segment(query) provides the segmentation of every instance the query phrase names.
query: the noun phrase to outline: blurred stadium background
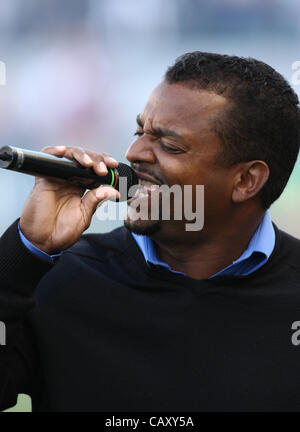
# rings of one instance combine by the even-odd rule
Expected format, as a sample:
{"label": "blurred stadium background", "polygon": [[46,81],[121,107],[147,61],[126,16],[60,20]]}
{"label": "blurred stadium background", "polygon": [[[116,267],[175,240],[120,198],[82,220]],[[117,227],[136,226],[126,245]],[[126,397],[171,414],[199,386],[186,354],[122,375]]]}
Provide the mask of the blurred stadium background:
{"label": "blurred stadium background", "polygon": [[[46,145],[77,145],[97,151],[106,151],[120,161],[126,162],[124,155],[135,130],[135,119],[146,101],[151,90],[161,79],[167,67],[182,53],[197,50],[254,57],[269,64],[279,71],[292,85],[292,64],[300,59],[299,49],[300,33],[300,0],[42,0],[1,0],[0,17],[0,60],[6,64],[6,86],[0,86],[0,143],[37,150]],[[0,235],[19,215],[33,184],[33,178],[0,169],[1,194]],[[271,209],[272,218],[279,227],[300,238],[298,190],[300,186],[300,168],[298,164],[282,197]],[[88,232],[98,232],[109,231],[119,225],[119,221],[100,222],[95,216]],[[31,411],[30,397],[21,395],[16,406],[8,411]],[[300,97],[300,85],[294,84],[294,88]]]}

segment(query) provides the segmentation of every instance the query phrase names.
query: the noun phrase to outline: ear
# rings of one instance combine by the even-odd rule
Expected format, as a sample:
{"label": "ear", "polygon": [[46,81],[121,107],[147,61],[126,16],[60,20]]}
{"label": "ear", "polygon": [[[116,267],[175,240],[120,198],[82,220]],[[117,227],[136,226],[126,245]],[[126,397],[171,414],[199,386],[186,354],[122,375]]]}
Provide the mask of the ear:
{"label": "ear", "polygon": [[232,193],[232,201],[236,203],[240,203],[245,201],[257,195],[266,183],[269,177],[270,171],[268,165],[263,161],[259,160],[255,160],[249,162],[238,164],[236,173],[234,177],[234,183]]}

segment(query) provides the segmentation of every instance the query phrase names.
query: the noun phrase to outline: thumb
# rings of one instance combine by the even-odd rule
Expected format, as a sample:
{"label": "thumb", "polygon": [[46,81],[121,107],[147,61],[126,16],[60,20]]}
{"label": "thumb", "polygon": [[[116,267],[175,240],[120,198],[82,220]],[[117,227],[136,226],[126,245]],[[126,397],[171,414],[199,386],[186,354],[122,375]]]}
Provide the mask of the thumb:
{"label": "thumb", "polygon": [[99,204],[106,199],[116,200],[120,198],[120,194],[117,190],[110,186],[101,186],[96,189],[91,190],[85,194],[82,200],[82,204],[86,215],[90,223],[90,220],[95,212]]}

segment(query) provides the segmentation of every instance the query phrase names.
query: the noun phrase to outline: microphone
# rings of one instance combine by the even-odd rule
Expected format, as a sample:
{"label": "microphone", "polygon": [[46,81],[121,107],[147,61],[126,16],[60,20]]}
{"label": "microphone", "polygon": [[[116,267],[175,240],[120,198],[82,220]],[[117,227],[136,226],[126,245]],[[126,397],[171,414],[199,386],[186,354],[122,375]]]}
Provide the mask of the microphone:
{"label": "microphone", "polygon": [[[11,170],[22,173],[37,176],[47,176],[67,180],[86,189],[93,189],[103,184],[112,186],[121,193],[119,201],[127,200],[129,188],[134,185],[138,184],[138,178],[135,172],[126,164],[120,163],[116,169],[108,168],[108,174],[104,176],[97,175],[92,168],[85,167],[81,165],[75,160],[70,160],[66,158],[61,158],[45,153],[32,151],[27,149],[23,149],[11,146],[5,146],[0,148],[0,168]],[[127,179],[127,191],[119,190],[120,184],[120,178],[124,177]]]}

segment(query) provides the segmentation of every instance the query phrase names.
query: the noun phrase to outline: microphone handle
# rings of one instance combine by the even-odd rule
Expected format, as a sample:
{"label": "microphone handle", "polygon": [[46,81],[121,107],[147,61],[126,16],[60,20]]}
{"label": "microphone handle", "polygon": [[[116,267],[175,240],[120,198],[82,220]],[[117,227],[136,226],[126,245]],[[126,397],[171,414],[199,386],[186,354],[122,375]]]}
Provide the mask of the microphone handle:
{"label": "microphone handle", "polygon": [[[27,150],[11,146],[5,146],[0,149],[0,168],[3,168],[27,174],[41,176],[48,176],[68,180],[86,189],[92,189],[105,184],[118,188],[118,182],[119,174],[117,169],[108,168],[108,174],[104,176],[97,175],[92,168],[84,167],[74,160],[70,160],[66,158],[60,158],[46,153]],[[130,170],[130,167],[120,163],[119,165],[123,165]]]}

